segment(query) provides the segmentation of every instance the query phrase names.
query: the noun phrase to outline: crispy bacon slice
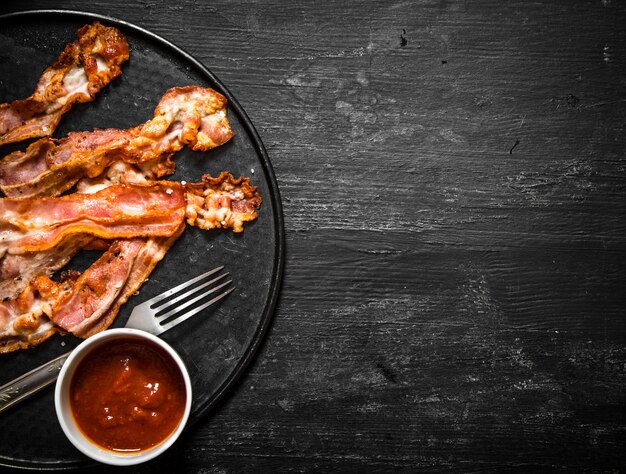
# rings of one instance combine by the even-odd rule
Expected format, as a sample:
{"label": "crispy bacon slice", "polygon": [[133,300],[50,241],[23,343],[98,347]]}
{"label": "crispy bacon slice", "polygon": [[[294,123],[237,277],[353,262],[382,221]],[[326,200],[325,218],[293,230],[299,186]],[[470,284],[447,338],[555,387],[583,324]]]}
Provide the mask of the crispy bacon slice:
{"label": "crispy bacon slice", "polygon": [[171,236],[184,220],[186,200],[184,188],[180,183],[161,181],[147,186],[137,185],[124,185],[112,186],[94,194],[85,195],[76,193],[67,196],[32,199],[0,199],[0,257],[6,253],[19,254],[42,251],[52,248],[72,235],[90,235],[106,239],[125,238],[140,236]]}
{"label": "crispy bacon slice", "polygon": [[117,241],[88,269],[81,275],[69,271],[61,282],[56,282],[45,276],[38,277],[18,298],[0,303],[0,352],[7,352],[36,345],[60,330],[69,329],[82,338],[109,326],[122,305],[138,288],[183,230],[185,225],[181,225],[176,234],[168,238],[121,240]]}
{"label": "crispy bacon slice", "polygon": [[59,293],[51,307],[51,319],[56,325],[78,337],[86,338],[109,327],[115,318],[120,308],[142,285],[156,265],[165,255],[184,229],[182,224],[178,231],[172,236],[168,238],[117,240],[101,258],[76,280],[69,290]]}
{"label": "crispy bacon slice", "polygon": [[67,272],[62,283],[55,282],[43,276],[36,279],[34,285],[42,296],[51,301],[51,319],[62,328],[68,327],[73,328],[80,332],[80,329],[87,325],[87,320],[91,318],[97,320],[110,306],[119,295],[121,290],[129,276],[134,261],[145,240],[139,238],[130,240],[118,240],[93,264],[82,274],[75,272]]}
{"label": "crispy bacon slice", "polygon": [[236,232],[243,232],[243,223],[255,220],[257,216],[256,210],[261,206],[262,199],[256,187],[251,185],[249,178],[241,177],[237,179],[227,172],[222,172],[218,177],[214,178],[209,175],[203,175],[201,183],[190,183],[185,185],[187,202],[186,213],[187,224],[204,229],[229,228]]}
{"label": "crispy bacon slice", "polygon": [[[154,118],[142,125],[126,130],[111,129],[69,133],[65,139],[60,140],[44,138],[30,145],[26,151],[13,152],[0,161],[0,188],[6,196],[19,198],[59,195],[73,186],[81,178],[94,178],[101,175],[106,168],[117,162],[123,162],[134,165],[135,172],[145,179],[152,180],[174,172],[175,165],[169,158],[186,145],[195,150],[205,151],[225,143],[233,136],[226,114],[226,98],[212,89],[195,86],[171,88],[164,94],[155,110]],[[117,174],[111,181],[115,184],[125,181],[126,174]]]}
{"label": "crispy bacon slice", "polygon": [[97,21],[79,28],[77,40],[67,45],[54,64],[46,69],[38,82],[35,92],[28,98],[8,103],[0,104],[0,145],[37,137],[48,136],[52,134],[63,116],[75,103],[92,101],[100,90],[115,78],[121,74],[121,66],[129,57],[127,40],[118,29],[104,26]]}
{"label": "crispy bacon slice", "polygon": [[186,225],[182,224],[172,236],[159,238],[120,240],[115,241],[105,253],[82,274],[68,272],[59,283],[46,276],[39,276],[14,300],[0,302],[0,353],[31,347],[40,343],[57,332],[70,332],[79,337],[86,338],[109,327],[114,320],[121,307],[141,286],[158,263],[184,230]]}

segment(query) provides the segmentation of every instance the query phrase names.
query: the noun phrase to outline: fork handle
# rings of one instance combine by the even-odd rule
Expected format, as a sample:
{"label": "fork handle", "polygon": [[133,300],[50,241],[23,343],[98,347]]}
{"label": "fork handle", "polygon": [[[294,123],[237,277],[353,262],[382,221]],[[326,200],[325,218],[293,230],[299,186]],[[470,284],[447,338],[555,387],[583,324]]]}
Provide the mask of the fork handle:
{"label": "fork handle", "polygon": [[8,409],[12,406],[28,398],[51,384],[55,382],[63,365],[72,351],[70,351],[28,372],[0,387],[0,413]]}

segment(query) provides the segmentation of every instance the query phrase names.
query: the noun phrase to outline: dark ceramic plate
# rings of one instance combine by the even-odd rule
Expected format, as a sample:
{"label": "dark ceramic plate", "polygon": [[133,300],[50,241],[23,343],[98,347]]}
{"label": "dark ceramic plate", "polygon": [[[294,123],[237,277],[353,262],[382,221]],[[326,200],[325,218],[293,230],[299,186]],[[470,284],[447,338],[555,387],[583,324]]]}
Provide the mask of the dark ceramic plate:
{"label": "dark ceramic plate", "polygon": [[[30,96],[44,68],[52,64],[65,44],[73,40],[79,27],[96,19],[119,28],[127,37],[130,47],[130,60],[124,67],[124,73],[101,92],[92,103],[75,105],[63,119],[54,136],[60,137],[72,130],[89,130],[95,128],[127,128],[149,120],[160,97],[169,87],[195,84],[212,87],[228,97],[230,123],[236,135],[231,142],[211,152],[201,153],[184,150],[176,155],[177,173],[169,179],[196,181],[205,173],[216,175],[224,169],[236,176],[250,176],[264,199],[257,221],[248,225],[241,236],[228,231],[210,232],[188,228],[135,296],[124,306],[113,326],[123,326],[133,306],[171,287],[220,264],[224,264],[232,276],[237,288],[225,301],[162,336],[181,353],[192,374],[194,396],[190,420],[191,425],[207,414],[228,391],[245,370],[259,346],[270,323],[281,282],[284,253],[284,235],[280,197],[269,159],[254,127],[237,101],[210,71],[196,60],[172,44],[150,32],[120,20],[86,13],[63,11],[37,11],[0,16],[0,103]],[[53,389],[49,388],[0,416],[0,465],[41,469],[78,469],[93,464],[67,441],[57,421],[53,404]],[[79,341],[71,335],[55,336],[36,348],[0,356],[0,385],[75,346]],[[76,268],[84,268],[95,256],[85,251],[70,264]],[[16,146],[0,148],[2,156]]]}

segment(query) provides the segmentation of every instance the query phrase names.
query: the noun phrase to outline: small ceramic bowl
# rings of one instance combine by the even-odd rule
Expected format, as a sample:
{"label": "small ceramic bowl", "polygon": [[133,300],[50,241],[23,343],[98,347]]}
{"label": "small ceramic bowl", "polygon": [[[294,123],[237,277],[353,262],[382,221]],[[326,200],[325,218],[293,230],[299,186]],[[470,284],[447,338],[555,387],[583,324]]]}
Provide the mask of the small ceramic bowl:
{"label": "small ceramic bowl", "polygon": [[[55,388],[55,406],[57,415],[62,428],[67,437],[77,449],[94,460],[110,465],[125,466],[137,464],[150,460],[161,454],[171,446],[181,434],[189,417],[192,397],[191,384],[189,374],[181,358],[172,347],[161,339],[146,332],[133,329],[121,328],[105,330],[85,340],[71,353],[61,370]],[[100,345],[118,339],[126,339],[135,338],[154,343],[168,354],[179,369],[185,383],[186,400],[183,415],[176,429],[167,437],[158,444],[148,449],[136,452],[124,452],[109,450],[98,445],[85,436],[76,423],[70,405],[70,385],[77,368],[85,356]]]}

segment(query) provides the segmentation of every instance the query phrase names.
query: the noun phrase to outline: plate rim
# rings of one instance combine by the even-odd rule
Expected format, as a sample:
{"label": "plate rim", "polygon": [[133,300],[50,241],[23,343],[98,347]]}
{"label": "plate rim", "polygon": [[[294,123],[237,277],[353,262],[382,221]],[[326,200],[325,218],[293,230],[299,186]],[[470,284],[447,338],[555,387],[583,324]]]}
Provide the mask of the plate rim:
{"label": "plate rim", "polygon": [[[37,9],[33,10],[23,10],[0,14],[0,22],[9,19],[42,16],[72,17],[103,21],[117,27],[121,26],[147,37],[178,55],[195,67],[202,75],[206,76],[227,99],[229,107],[241,118],[241,124],[251,137],[255,150],[260,157],[264,173],[267,180],[274,221],[274,230],[276,237],[274,262],[269,294],[259,323],[246,350],[234,369],[209,399],[198,408],[197,416],[189,422],[185,430],[187,432],[202,419],[206,418],[209,412],[216,407],[243,377],[262,345],[273,320],[282,284],[285,262],[285,252],[286,248],[283,211],[279,188],[271,162],[259,134],[244,109],[224,84],[201,62],[184,50],[165,38],[141,26],[109,15],[77,10],[55,9]],[[39,463],[35,464],[8,459],[0,456],[0,466],[46,471],[55,470],[74,470],[94,465],[89,462],[68,462],[62,465],[55,463]]]}

